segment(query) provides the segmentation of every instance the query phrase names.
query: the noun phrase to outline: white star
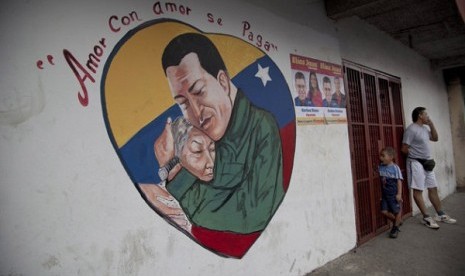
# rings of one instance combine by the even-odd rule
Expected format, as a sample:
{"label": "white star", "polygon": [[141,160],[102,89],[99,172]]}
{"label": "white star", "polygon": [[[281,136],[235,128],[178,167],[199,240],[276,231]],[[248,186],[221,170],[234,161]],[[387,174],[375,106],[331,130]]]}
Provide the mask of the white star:
{"label": "white star", "polygon": [[269,67],[262,68],[260,64],[258,64],[258,71],[255,75],[255,77],[260,78],[264,86],[266,86],[267,82],[272,80],[269,75]]}

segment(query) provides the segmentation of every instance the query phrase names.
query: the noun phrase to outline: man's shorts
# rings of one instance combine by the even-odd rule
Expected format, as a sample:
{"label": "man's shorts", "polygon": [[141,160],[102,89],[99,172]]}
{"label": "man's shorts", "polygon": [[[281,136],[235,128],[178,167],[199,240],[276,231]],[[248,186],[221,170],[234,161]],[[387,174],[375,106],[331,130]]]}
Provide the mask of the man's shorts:
{"label": "man's shorts", "polygon": [[395,197],[395,196],[393,197],[386,197],[388,198],[383,197],[381,200],[381,211],[387,211],[394,214],[398,214],[400,211],[401,206],[400,205]]}
{"label": "man's shorts", "polygon": [[407,171],[409,188],[423,191],[426,188],[437,188],[437,183],[434,171],[426,171],[423,167],[419,161],[413,159],[407,158]]}

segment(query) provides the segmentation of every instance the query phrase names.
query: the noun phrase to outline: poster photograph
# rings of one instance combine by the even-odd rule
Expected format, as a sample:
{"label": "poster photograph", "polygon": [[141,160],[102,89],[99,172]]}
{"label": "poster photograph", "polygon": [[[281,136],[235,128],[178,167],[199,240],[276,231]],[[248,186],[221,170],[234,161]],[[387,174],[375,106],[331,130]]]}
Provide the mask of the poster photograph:
{"label": "poster photograph", "polygon": [[291,54],[290,57],[293,87],[292,92],[294,102],[297,124],[302,125],[344,124],[347,124],[346,107],[346,95],[344,89],[342,70],[342,66],[335,64],[311,58]]}

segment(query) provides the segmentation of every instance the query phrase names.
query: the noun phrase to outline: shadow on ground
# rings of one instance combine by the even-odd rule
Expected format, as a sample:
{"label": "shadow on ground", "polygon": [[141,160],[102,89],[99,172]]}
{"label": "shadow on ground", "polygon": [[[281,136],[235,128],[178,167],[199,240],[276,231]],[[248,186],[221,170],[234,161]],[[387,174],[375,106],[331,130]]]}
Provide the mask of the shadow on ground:
{"label": "shadow on ground", "polygon": [[[389,231],[385,232],[368,242],[342,256],[311,272],[306,276],[329,275],[465,275],[465,193],[454,193],[442,201],[443,209],[450,215],[459,221],[454,225],[439,223],[441,229],[435,230],[429,229],[422,224],[420,215],[406,219],[403,224],[397,239],[388,238]],[[433,215],[433,209],[429,208],[429,213]]]}

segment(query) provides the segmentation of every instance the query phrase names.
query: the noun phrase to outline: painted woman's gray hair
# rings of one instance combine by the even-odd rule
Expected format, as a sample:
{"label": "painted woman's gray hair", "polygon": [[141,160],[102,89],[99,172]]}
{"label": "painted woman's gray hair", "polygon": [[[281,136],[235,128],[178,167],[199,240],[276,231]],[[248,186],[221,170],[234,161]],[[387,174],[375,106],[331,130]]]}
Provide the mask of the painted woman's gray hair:
{"label": "painted woman's gray hair", "polygon": [[172,122],[171,127],[172,132],[174,141],[175,152],[175,156],[179,157],[180,158],[184,146],[189,137],[189,133],[193,127],[184,117],[181,116],[177,118]]}

